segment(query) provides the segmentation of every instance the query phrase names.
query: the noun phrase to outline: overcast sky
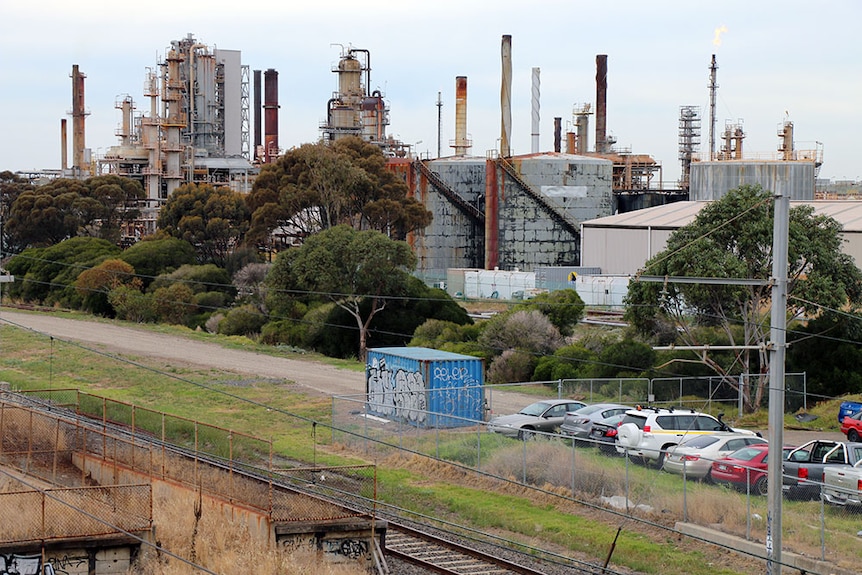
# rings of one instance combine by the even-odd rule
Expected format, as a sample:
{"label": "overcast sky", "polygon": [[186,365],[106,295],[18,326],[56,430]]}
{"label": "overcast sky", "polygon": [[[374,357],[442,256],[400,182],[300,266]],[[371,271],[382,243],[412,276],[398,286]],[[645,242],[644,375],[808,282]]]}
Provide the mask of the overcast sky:
{"label": "overcast sky", "polygon": [[[97,0],[65,1],[2,1],[0,113],[0,171],[60,168],[60,120],[71,112],[71,69],[75,63],[85,75],[86,145],[98,154],[115,144],[121,116],[114,104],[129,94],[140,112],[150,108],[143,95],[146,70],[161,62],[171,41],[191,35],[210,47],[242,51],[242,62],[253,70],[273,68],[279,72],[280,142],[282,149],[317,140],[328,100],[338,85],[332,69],[345,47],[370,50],[372,89],[381,89],[391,109],[388,134],[437,157],[438,92],[442,93],[442,156],[450,155],[455,123],[455,77],[467,76],[467,129],[477,156],[497,147],[500,135],[501,37],[512,35],[512,149],[517,154],[531,152],[531,70],[541,68],[540,150],[553,150],[553,121],[561,116],[564,130],[571,125],[574,105],[595,102],[596,54],[608,54],[607,126],[618,147],[653,156],[662,166],[665,183],[679,178],[678,141],[679,107],[687,104],[702,108],[702,151],[708,151],[709,117],[709,65],[712,53],[718,58],[717,135],[728,121],[744,123],[746,152],[769,157],[777,152],[779,126],[786,118],[794,122],[796,149],[812,149],[819,141],[825,150],[821,178],[862,180],[862,45],[858,39],[862,8],[860,0],[838,0],[820,3],[793,0],[655,1],[580,2],[575,0],[494,1],[264,0],[250,2],[182,0],[127,3]],[[595,124],[592,116],[589,141],[593,146]]]}

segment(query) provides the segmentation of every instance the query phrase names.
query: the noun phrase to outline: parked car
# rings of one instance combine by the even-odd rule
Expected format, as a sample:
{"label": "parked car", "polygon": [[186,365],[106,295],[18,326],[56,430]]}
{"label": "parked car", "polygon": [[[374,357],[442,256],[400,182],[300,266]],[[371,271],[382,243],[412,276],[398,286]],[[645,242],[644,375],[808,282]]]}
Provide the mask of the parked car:
{"label": "parked car", "polygon": [[619,453],[639,458],[645,463],[656,462],[661,465],[668,449],[679,444],[685,438],[698,435],[707,435],[727,431],[737,431],[755,436],[755,432],[733,429],[721,420],[722,414],[717,418],[711,415],[687,409],[661,408],[646,407],[628,411],[618,430],[616,449]]}
{"label": "parked car", "polygon": [[843,423],[844,418],[847,416],[853,415],[857,413],[862,412],[862,402],[850,401],[845,401],[840,404],[838,415],[838,422]]}
{"label": "parked car", "polygon": [[625,416],[625,412],[595,422],[592,427],[589,439],[599,450],[603,454],[611,456],[619,455],[616,449],[616,440],[618,428]]}
{"label": "parked car", "polygon": [[841,432],[847,437],[848,441],[855,442],[859,442],[862,435],[862,410],[854,414],[846,416],[843,419],[841,427]]}
{"label": "parked car", "polygon": [[699,435],[688,438],[678,445],[670,448],[662,466],[665,471],[691,478],[707,481],[711,480],[712,463],[716,460],[747,446],[767,443],[765,439],[751,434],[735,432],[720,432],[708,435]]}
{"label": "parked car", "polygon": [[783,464],[783,490],[785,495],[791,498],[820,498],[825,468],[832,467],[853,465],[862,459],[862,443],[857,443],[827,440],[812,440],[792,450]]}
{"label": "parked car", "polygon": [[[744,491],[748,490],[752,493],[766,496],[768,488],[768,464],[769,446],[765,442],[744,447],[712,463],[711,476],[715,483],[724,484]],[[785,446],[782,451],[782,458],[786,459],[793,447]]]}
{"label": "parked car", "polygon": [[862,459],[851,466],[831,466],[824,469],[824,476],[822,490],[822,499],[831,505],[849,506],[862,506]]}
{"label": "parked car", "polygon": [[584,439],[589,438],[592,428],[595,422],[614,415],[623,414],[634,407],[613,403],[600,403],[586,406],[574,411],[566,413],[563,421],[560,427],[560,433],[578,439]]}
{"label": "parked car", "polygon": [[500,416],[491,419],[488,424],[491,431],[507,436],[522,439],[534,438],[536,432],[545,432],[550,433],[555,432],[561,424],[566,413],[587,406],[584,402],[571,399],[548,399],[532,403],[515,414]]}

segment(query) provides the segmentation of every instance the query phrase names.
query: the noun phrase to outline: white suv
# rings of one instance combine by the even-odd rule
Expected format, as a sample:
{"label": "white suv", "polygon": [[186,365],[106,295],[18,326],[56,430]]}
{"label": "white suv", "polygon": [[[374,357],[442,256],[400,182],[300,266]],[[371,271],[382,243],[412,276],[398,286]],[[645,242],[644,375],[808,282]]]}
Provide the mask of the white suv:
{"label": "white suv", "polygon": [[645,463],[656,462],[660,467],[669,448],[680,444],[684,438],[691,436],[713,434],[717,432],[736,431],[741,433],[755,435],[751,431],[733,429],[721,420],[722,414],[717,418],[707,414],[685,409],[643,407],[628,411],[618,428],[616,448],[619,453],[633,457],[640,457]]}

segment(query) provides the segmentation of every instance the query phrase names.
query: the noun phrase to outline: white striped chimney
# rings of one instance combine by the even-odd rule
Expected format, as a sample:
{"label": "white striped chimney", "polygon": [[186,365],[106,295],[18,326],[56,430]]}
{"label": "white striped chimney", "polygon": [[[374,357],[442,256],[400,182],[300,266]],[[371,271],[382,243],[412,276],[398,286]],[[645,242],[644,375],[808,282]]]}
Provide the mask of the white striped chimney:
{"label": "white striped chimney", "polygon": [[532,139],[531,153],[535,154],[539,152],[540,142],[540,67],[532,67],[532,129],[531,133]]}

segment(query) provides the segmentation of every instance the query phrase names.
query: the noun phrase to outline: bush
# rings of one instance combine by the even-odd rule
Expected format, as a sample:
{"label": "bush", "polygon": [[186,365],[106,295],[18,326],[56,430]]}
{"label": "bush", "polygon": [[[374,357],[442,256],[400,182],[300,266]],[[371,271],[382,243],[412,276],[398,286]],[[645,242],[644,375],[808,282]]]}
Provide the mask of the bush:
{"label": "bush", "polygon": [[297,347],[302,347],[305,343],[307,334],[305,324],[292,320],[280,320],[278,321],[272,321],[264,325],[261,330],[261,342],[270,345],[289,345]]}
{"label": "bush", "polygon": [[536,363],[536,358],[531,354],[515,350],[507,350],[494,359],[488,371],[487,378],[487,383],[505,383],[529,381],[535,369]]}
{"label": "bush", "polygon": [[131,321],[139,323],[150,322],[154,322],[157,316],[153,294],[145,294],[136,289],[126,286],[120,286],[110,291],[108,295],[108,300],[115,312],[117,319]]}
{"label": "bush", "polygon": [[550,353],[559,347],[562,340],[559,332],[540,311],[521,311],[510,314],[501,314],[489,320],[478,339],[479,343],[493,355],[499,354],[506,350],[514,349],[521,350],[541,355]]}
{"label": "bush", "polygon": [[253,306],[249,305],[244,305],[239,307],[231,309],[218,324],[218,333],[225,335],[238,335],[249,336],[260,333],[262,327],[268,319]]}

